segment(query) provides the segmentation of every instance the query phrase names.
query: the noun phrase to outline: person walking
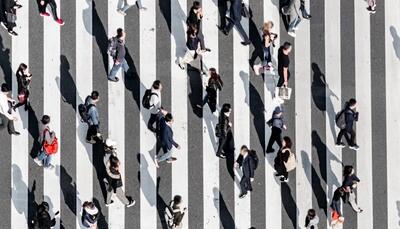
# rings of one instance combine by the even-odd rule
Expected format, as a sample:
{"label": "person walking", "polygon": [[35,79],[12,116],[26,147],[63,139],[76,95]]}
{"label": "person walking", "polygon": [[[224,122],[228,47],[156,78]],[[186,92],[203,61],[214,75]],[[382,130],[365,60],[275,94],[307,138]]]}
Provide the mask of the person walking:
{"label": "person walking", "polygon": [[188,27],[193,27],[197,28],[197,33],[199,33],[201,24],[201,21],[203,17],[203,14],[200,2],[198,1],[194,1],[192,7],[190,8],[186,22]]}
{"label": "person walking", "polygon": [[14,129],[14,121],[18,120],[13,109],[11,109],[13,105],[16,101],[9,97],[10,91],[10,89],[6,83],[1,84],[0,103],[0,120],[3,126],[7,121],[7,129],[9,134],[12,135],[20,135],[20,133]]}
{"label": "person walking", "polygon": [[122,67],[125,73],[127,73],[129,69],[129,67],[125,58],[126,53],[125,44],[125,39],[126,35],[125,31],[121,28],[117,28],[117,35],[109,40],[109,48],[108,48],[110,56],[113,58],[114,63],[110,72],[108,76],[109,81],[117,82],[119,79],[116,75],[120,68]]}
{"label": "person walking", "polygon": [[42,146],[41,150],[37,156],[34,160],[38,165],[43,166],[46,168],[52,169],[56,167],[55,166],[51,164],[52,158],[55,153],[57,153],[58,149],[58,145],[56,136],[55,132],[51,130],[49,126],[50,122],[50,116],[46,115],[43,115],[41,122],[40,132],[41,134],[39,138],[39,142],[41,142]]}
{"label": "person walking", "polygon": [[319,218],[316,214],[315,210],[313,209],[309,209],[307,213],[307,215],[305,219],[305,228],[308,229],[318,229]]}
{"label": "person walking", "polygon": [[206,88],[206,94],[203,100],[201,105],[199,105],[199,107],[203,107],[207,102],[209,106],[212,113],[216,112],[217,98],[218,91],[221,91],[223,86],[223,82],[221,79],[220,75],[217,73],[215,68],[210,68],[209,71],[209,78],[207,82],[208,82]]}
{"label": "person walking", "polygon": [[16,10],[22,7],[22,5],[16,3],[18,2],[14,0],[3,0],[1,4],[4,11],[3,13],[2,11],[3,16],[2,17],[4,18],[2,22],[4,22],[2,24],[7,30],[9,34],[13,36],[17,36],[18,35],[14,30],[14,29],[16,26],[16,21],[17,17],[16,14]]}
{"label": "person walking", "polygon": [[147,8],[142,6],[141,0],[118,0],[117,12],[123,15],[124,16],[126,16],[126,12],[129,8],[135,4],[136,4],[139,10],[147,10]]}
{"label": "person walking", "polygon": [[254,180],[255,162],[250,154],[250,151],[247,146],[243,145],[241,148],[240,154],[237,159],[234,165],[236,167],[241,167],[243,175],[240,181],[240,186],[241,192],[239,196],[239,198],[244,198],[247,194],[248,191],[253,191],[252,186],[251,184]]}
{"label": "person walking", "polygon": [[203,42],[199,36],[198,35],[198,29],[194,26],[190,26],[187,31],[186,53],[185,54],[183,58],[179,57],[176,62],[181,69],[183,70],[185,69],[187,64],[189,64],[193,67],[199,70],[201,74],[205,75],[206,74],[204,70],[203,69],[205,68],[202,62],[202,55],[206,52],[211,50],[206,48],[202,49],[201,45]]}
{"label": "person walking", "polygon": [[344,136],[348,144],[350,149],[357,150],[359,150],[359,146],[356,143],[356,133],[353,129],[354,121],[358,121],[359,113],[355,111],[357,104],[356,99],[352,98],[345,104],[345,108],[341,111],[340,111],[335,120],[340,129],[337,138],[335,146],[341,148],[345,147],[345,145],[342,141],[343,136]]}
{"label": "person walking", "polygon": [[155,122],[157,127],[159,125],[156,123],[160,110],[161,108],[162,110],[161,101],[161,94],[162,88],[163,88],[160,80],[155,80],[152,85],[149,96],[150,116],[147,126],[149,130],[155,133],[157,133],[156,132],[158,128],[154,128],[154,124]]}
{"label": "person walking", "polygon": [[292,45],[288,42],[284,42],[283,46],[281,46],[278,52],[278,67],[279,81],[278,79],[277,87],[288,87],[288,81],[290,77],[290,73],[289,68],[290,62],[289,55],[292,49]]}
{"label": "person walking", "polygon": [[227,147],[234,148],[234,141],[233,134],[231,128],[232,128],[232,124],[229,119],[229,118],[231,111],[231,105],[227,103],[224,103],[222,107],[219,117],[219,120],[217,125],[216,126],[216,135],[219,139],[218,150],[217,148],[216,156],[222,158],[222,159],[226,158],[226,151]]}
{"label": "person walking", "polygon": [[100,123],[98,110],[96,105],[98,102],[100,98],[99,93],[98,91],[92,91],[91,95],[87,97],[85,102],[85,106],[87,109],[88,121],[87,119],[88,127],[86,138],[86,142],[92,144],[96,143],[96,142],[95,138],[100,139],[101,135],[99,127]]}
{"label": "person walking", "polygon": [[82,214],[81,221],[83,226],[87,228],[93,229],[97,229],[97,224],[99,213],[98,209],[97,208],[93,202],[89,201],[85,201],[82,206]]}
{"label": "person walking", "polygon": [[303,18],[306,19],[311,19],[312,16],[308,13],[305,7],[305,0],[301,0],[300,3],[301,3],[300,8],[302,15]]}
{"label": "person walking", "polygon": [[354,211],[358,213],[360,213],[363,211],[358,205],[356,202],[356,196],[354,191],[360,181],[360,179],[354,174],[354,170],[353,166],[349,165],[348,165],[344,167],[344,169],[343,173],[344,177],[342,185],[346,194],[345,202],[348,202],[351,206]]}
{"label": "person walking", "polygon": [[341,204],[342,198],[343,200],[345,196],[345,192],[343,188],[344,187],[338,187],[335,191],[333,197],[332,196],[332,201],[330,207],[332,211],[332,217],[331,224],[332,228],[336,228],[336,226],[343,223],[344,219],[344,218],[341,211]]}
{"label": "person walking", "polygon": [[[48,229],[50,229],[56,225],[56,219],[54,218],[52,219],[49,213],[49,205],[47,202],[43,201],[37,208],[32,225],[33,228]],[[60,212],[56,212],[55,215],[58,215],[59,213]]]}
{"label": "person walking", "polygon": [[14,111],[19,107],[23,105],[25,105],[24,109],[25,109],[26,112],[30,107],[29,96],[29,86],[31,82],[32,76],[33,75],[29,72],[27,64],[21,63],[16,72],[16,76],[18,85],[18,98],[19,102],[13,107]]}
{"label": "person walking", "polygon": [[246,46],[250,44],[251,43],[249,38],[246,32],[243,28],[241,24],[242,14],[242,1],[240,0],[231,0],[231,4],[229,12],[230,12],[230,15],[228,19],[229,22],[227,26],[224,28],[219,27],[223,34],[228,35],[234,26],[236,26],[237,30],[240,34],[242,36],[243,40],[241,44]]}
{"label": "person walking", "polygon": [[279,176],[281,182],[288,182],[288,172],[293,170],[296,166],[296,159],[295,154],[291,151],[292,143],[291,139],[287,136],[283,137],[282,145],[282,149],[279,150],[276,157],[274,161],[274,167],[276,171],[276,176]]}
{"label": "person walking", "polygon": [[46,12],[46,9],[49,4],[51,11],[51,12],[56,23],[60,25],[61,26],[65,24],[65,23],[62,19],[58,17],[57,12],[57,6],[55,0],[40,0],[39,3],[39,10],[40,16],[44,17],[46,16],[50,16],[50,14]]}
{"label": "person walking", "polygon": [[372,14],[375,14],[376,12],[376,0],[368,0],[368,4],[367,11],[368,11]]}
{"label": "person walking", "polygon": [[279,147],[279,151],[282,147],[282,129],[286,130],[287,128],[284,122],[283,116],[283,112],[282,108],[279,106],[274,109],[271,119],[266,123],[271,127],[271,134],[267,147],[266,153],[272,153],[276,150],[273,149],[273,145],[276,141]]}
{"label": "person walking", "polygon": [[171,113],[166,113],[166,111],[160,111],[160,115],[161,117],[159,121],[160,125],[160,141],[161,147],[164,153],[163,155],[159,157],[155,154],[155,164],[158,169],[159,167],[159,162],[166,161],[168,162],[166,163],[173,163],[171,162],[178,160],[174,157],[172,157],[172,155],[174,151],[173,146],[177,149],[181,148],[179,144],[174,140],[173,135],[172,126],[174,121],[173,117]]}
{"label": "person walking", "polygon": [[113,194],[115,193],[117,197],[126,207],[130,207],[134,205],[136,200],[128,199],[124,192],[122,188],[123,185],[122,178],[120,171],[120,162],[116,155],[111,154],[108,161],[106,165],[106,170],[108,178],[107,196],[105,205],[108,207],[108,206],[114,202],[112,199]]}
{"label": "person walking", "polygon": [[166,208],[165,211],[165,220],[167,223],[168,228],[173,229],[181,229],[183,225],[182,224],[182,220],[186,212],[186,207],[183,207],[183,201],[181,196],[179,195],[175,195],[173,199]]}
{"label": "person walking", "polygon": [[301,21],[301,20],[299,12],[301,5],[300,0],[290,0],[288,4],[281,9],[283,15],[289,16],[290,20],[288,24],[288,34],[293,37],[296,37],[295,30],[297,30],[297,27]]}

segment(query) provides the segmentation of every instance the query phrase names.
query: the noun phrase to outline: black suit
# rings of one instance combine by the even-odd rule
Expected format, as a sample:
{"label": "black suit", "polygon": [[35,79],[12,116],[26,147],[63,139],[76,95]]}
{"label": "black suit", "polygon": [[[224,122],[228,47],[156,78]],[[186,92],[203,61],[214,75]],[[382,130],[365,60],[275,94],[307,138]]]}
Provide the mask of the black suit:
{"label": "black suit", "polygon": [[241,190],[241,194],[247,194],[247,191],[252,191],[252,188],[250,178],[254,178],[254,175],[255,165],[254,161],[248,153],[247,155],[243,160],[243,156],[241,154],[238,158],[236,162],[240,165],[243,173],[240,183]]}
{"label": "black suit", "polygon": [[249,38],[242,26],[240,22],[242,18],[241,12],[242,8],[242,4],[241,0],[232,0],[231,2],[230,11],[230,15],[229,22],[225,29],[224,30],[228,33],[229,33],[231,29],[235,26],[245,42],[250,42]]}
{"label": "black suit", "polygon": [[219,143],[216,155],[219,156],[226,153],[225,150],[228,146],[229,148],[229,150],[233,150],[234,146],[234,141],[233,136],[230,125],[229,124],[229,117],[228,117],[223,113],[221,111],[219,118],[219,126],[221,134],[221,135],[219,138]]}

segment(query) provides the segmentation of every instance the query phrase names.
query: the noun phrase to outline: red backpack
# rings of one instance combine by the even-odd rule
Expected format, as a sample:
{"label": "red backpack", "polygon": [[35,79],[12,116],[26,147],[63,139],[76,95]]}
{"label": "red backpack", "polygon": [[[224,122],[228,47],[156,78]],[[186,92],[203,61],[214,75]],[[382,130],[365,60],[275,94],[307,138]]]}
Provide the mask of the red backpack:
{"label": "red backpack", "polygon": [[[58,140],[56,136],[54,136],[54,138],[52,142],[50,144],[48,143],[44,140],[43,141],[43,145],[42,143],[43,148],[47,155],[49,155],[57,153],[58,149]],[[46,128],[43,133],[43,136],[45,136],[46,131],[50,131]]]}

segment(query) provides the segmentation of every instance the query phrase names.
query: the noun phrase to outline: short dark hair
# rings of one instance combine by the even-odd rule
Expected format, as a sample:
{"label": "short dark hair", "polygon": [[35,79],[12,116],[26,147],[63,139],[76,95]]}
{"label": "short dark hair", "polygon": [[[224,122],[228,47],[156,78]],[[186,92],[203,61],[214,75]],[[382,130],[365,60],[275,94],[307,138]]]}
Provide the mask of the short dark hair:
{"label": "short dark hair", "polygon": [[99,98],[99,92],[97,91],[92,91],[91,95],[91,99],[96,100]]}
{"label": "short dark hair", "polygon": [[353,166],[351,165],[346,165],[344,168],[343,175],[346,176],[350,175],[351,174],[353,170]]}
{"label": "short dark hair", "polygon": [[199,1],[194,1],[193,3],[193,7],[192,5],[193,9],[197,10],[202,7],[201,6],[201,5]]}
{"label": "short dark hair", "polygon": [[244,150],[248,152],[249,150],[247,146],[246,145],[242,145],[241,148],[241,150]]}
{"label": "short dark hair", "polygon": [[1,91],[4,92],[9,92],[10,91],[9,86],[5,83],[4,82],[1,86]]}
{"label": "short dark hair", "polygon": [[171,113],[167,113],[165,116],[165,121],[168,122],[172,121],[173,119],[173,117]]}
{"label": "short dark hair", "polygon": [[231,109],[231,105],[228,103],[224,103],[226,104],[223,104],[221,111],[222,113],[226,113],[227,112]]}
{"label": "short dark hair", "polygon": [[117,31],[117,38],[118,38],[122,37],[123,33],[123,29],[122,28],[118,28]]}
{"label": "short dark hair", "polygon": [[48,125],[46,124],[50,123],[50,116],[46,115],[43,115],[41,121],[43,125]]}
{"label": "short dark hair", "polygon": [[291,43],[289,42],[284,42],[283,47],[282,45],[283,50],[286,50],[290,48],[291,47]]}
{"label": "short dark hair", "polygon": [[289,150],[292,146],[292,142],[290,138],[291,137],[285,136],[284,135],[283,139],[285,142],[285,148],[289,148]]}
{"label": "short dark hair", "polygon": [[160,80],[155,80],[152,85],[153,88],[157,90],[160,88],[161,82]]}
{"label": "short dark hair", "polygon": [[307,215],[309,218],[313,219],[315,217],[316,213],[314,209],[309,209]]}
{"label": "short dark hair", "polygon": [[182,197],[179,195],[175,195],[173,200],[175,204],[180,204],[182,201]]}
{"label": "short dark hair", "polygon": [[356,103],[356,99],[352,98],[348,101],[348,105],[351,106],[352,106],[356,105],[357,101]]}

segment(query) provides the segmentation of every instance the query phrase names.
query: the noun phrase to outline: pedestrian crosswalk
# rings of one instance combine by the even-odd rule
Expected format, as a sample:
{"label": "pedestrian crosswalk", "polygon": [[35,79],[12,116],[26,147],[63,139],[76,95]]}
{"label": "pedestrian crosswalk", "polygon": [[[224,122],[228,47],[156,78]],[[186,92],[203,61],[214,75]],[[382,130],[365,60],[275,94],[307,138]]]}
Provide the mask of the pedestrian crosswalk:
{"label": "pedestrian crosswalk", "polygon": [[[12,84],[13,98],[17,98],[17,81],[14,73],[21,62],[27,64],[33,74],[30,98],[32,110],[18,109],[15,127],[22,135],[10,136],[2,129],[0,139],[2,157],[0,195],[2,228],[18,229],[27,228],[32,216],[32,202],[49,201],[52,217],[58,211],[56,228],[81,228],[82,202],[93,199],[101,213],[98,228],[134,228],[153,229],[166,227],[163,211],[174,195],[181,195],[188,210],[183,221],[183,228],[299,228],[304,228],[304,220],[308,209],[315,208],[320,220],[319,228],[330,228],[330,204],[334,190],[341,185],[343,165],[352,164],[361,181],[357,188],[358,203],[364,211],[357,215],[344,203],[344,229],[387,228],[400,228],[400,185],[396,166],[400,161],[398,154],[399,102],[396,89],[400,87],[400,72],[399,39],[400,22],[397,15],[400,5],[398,0],[388,0],[378,3],[376,15],[369,15],[364,1],[305,1],[313,17],[310,21],[302,19],[295,39],[287,35],[285,21],[279,13],[279,0],[245,0],[252,10],[253,18],[242,18],[243,29],[249,34],[252,45],[243,47],[241,37],[235,29],[226,37],[217,27],[224,19],[225,0],[202,0],[203,17],[201,31],[206,47],[212,49],[203,56],[204,66],[216,68],[225,85],[218,96],[218,107],[225,103],[232,104],[231,119],[235,142],[235,152],[224,160],[214,156],[219,142],[215,135],[218,113],[212,113],[208,106],[199,107],[205,94],[205,77],[193,69],[181,70],[175,61],[185,53],[186,39],[186,16],[194,0],[165,0],[143,1],[146,11],[131,7],[125,17],[117,12],[117,0],[56,1],[59,13],[65,20],[65,25],[61,27],[48,18],[39,17],[36,3],[26,0],[20,0],[16,32],[20,35],[11,38],[6,31],[0,31],[0,62],[5,82]],[[105,206],[104,167],[100,144],[91,145],[85,142],[87,126],[81,122],[76,108],[93,89],[99,91],[100,128],[105,138],[111,138],[116,142],[125,192],[137,201],[135,206],[127,208],[117,199],[110,207]],[[259,29],[264,21],[274,21],[273,31],[279,34],[273,53],[273,60],[276,70],[279,45],[286,41],[292,43],[289,86],[293,88],[292,99],[283,103],[273,95],[277,79],[276,73],[267,72],[262,76],[256,76],[248,62],[255,48],[261,48]],[[172,164],[162,163],[158,170],[153,162],[158,150],[155,135],[146,128],[150,113],[141,106],[141,98],[156,78],[162,81],[163,87],[161,94],[162,105],[174,115],[173,129],[175,141],[181,146],[174,153],[178,160]],[[288,129],[283,133],[293,139],[297,163],[296,171],[289,173],[289,183],[282,183],[274,176],[274,159],[277,153],[265,154],[265,146],[272,132],[266,123],[276,106],[282,106]],[[338,130],[334,123],[335,115],[350,97],[357,98],[360,117],[356,128],[359,151],[336,148],[335,143]],[[38,150],[39,122],[44,113],[51,117],[50,127],[58,136],[60,147],[52,162],[55,166],[54,170],[43,169],[33,162],[32,156]],[[239,199],[241,170],[232,166],[243,144],[257,151],[260,160],[253,184],[253,191],[243,199]],[[107,75],[112,66],[112,60],[107,54],[107,39],[115,35],[117,28],[123,28],[126,32],[127,59],[130,69],[125,75],[122,70],[117,75],[119,82],[107,81]]]}

